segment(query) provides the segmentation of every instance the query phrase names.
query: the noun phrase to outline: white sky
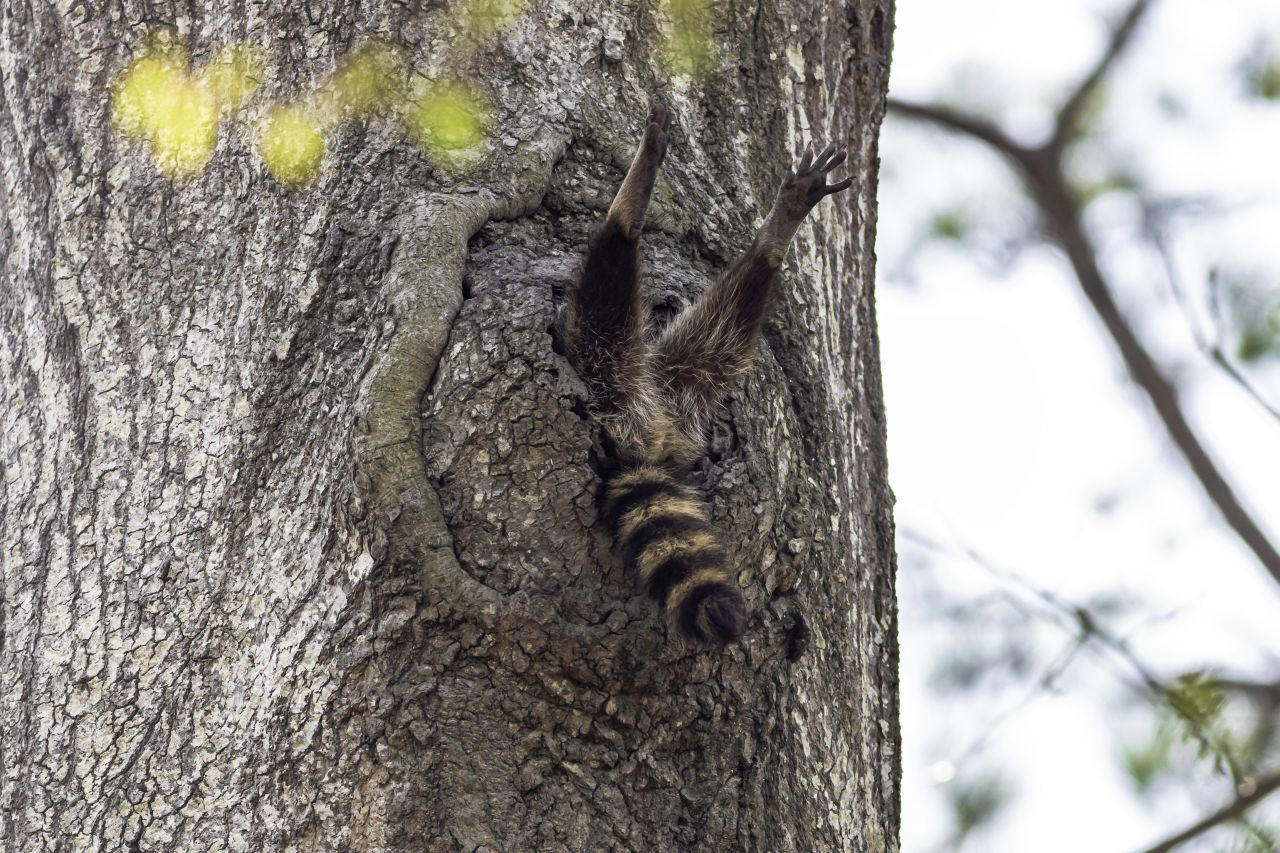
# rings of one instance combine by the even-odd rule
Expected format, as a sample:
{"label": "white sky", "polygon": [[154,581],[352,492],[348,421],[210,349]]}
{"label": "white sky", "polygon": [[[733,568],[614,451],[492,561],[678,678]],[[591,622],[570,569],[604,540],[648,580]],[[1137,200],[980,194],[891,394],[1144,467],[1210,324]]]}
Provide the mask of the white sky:
{"label": "white sky", "polygon": [[[920,243],[931,214],[959,206],[976,211],[984,238],[1029,227],[1029,209],[1001,163],[971,142],[892,119],[883,133],[878,305],[889,424],[890,470],[900,531],[923,534],[949,548],[973,547],[996,565],[1073,601],[1114,590],[1128,591],[1140,604],[1112,624],[1165,676],[1213,664],[1258,677],[1280,678],[1280,588],[1218,518],[1166,438],[1056,251],[1032,247],[998,276],[960,249]],[[1136,850],[1191,822],[1230,798],[1229,785],[1210,777],[1193,801],[1176,796],[1145,802],[1134,796],[1119,759],[1121,744],[1141,735],[1147,716],[1120,703],[1126,695],[1110,670],[1086,659],[1073,665],[1057,692],[1005,716],[1028,692],[1022,686],[961,699],[931,694],[925,680],[952,643],[949,624],[927,618],[926,604],[939,589],[959,602],[1009,586],[967,560],[931,554],[900,537],[904,754],[904,848],[908,853],[943,848],[949,820],[939,776],[952,761],[961,775],[997,765],[1012,774],[1014,801],[994,827],[965,849],[1042,852]],[[1274,287],[1280,282],[1280,108],[1242,100],[1236,65],[1264,30],[1280,46],[1280,8],[1274,0],[1161,0],[1115,79],[1102,124],[1108,147],[1163,196],[1203,196],[1227,204],[1220,217],[1188,221],[1174,236],[1180,273],[1201,323],[1207,323],[1204,281],[1210,265],[1257,274]],[[1127,4],[1094,0],[900,0],[890,89],[895,96],[924,101],[943,99],[995,116],[1021,141],[1035,141],[1048,125],[1051,109],[1103,48],[1108,16]],[[1246,504],[1280,542],[1280,426],[1200,356],[1156,259],[1136,247],[1137,211],[1116,197],[1097,202],[1088,214],[1122,307],[1166,368],[1178,376],[1188,414]],[[1041,667],[1069,637],[1044,629],[1026,639]],[[1254,384],[1280,406],[1280,366],[1253,368]],[[1181,121],[1156,108],[1160,96],[1181,102]],[[985,758],[964,754],[969,743],[989,733]]]}

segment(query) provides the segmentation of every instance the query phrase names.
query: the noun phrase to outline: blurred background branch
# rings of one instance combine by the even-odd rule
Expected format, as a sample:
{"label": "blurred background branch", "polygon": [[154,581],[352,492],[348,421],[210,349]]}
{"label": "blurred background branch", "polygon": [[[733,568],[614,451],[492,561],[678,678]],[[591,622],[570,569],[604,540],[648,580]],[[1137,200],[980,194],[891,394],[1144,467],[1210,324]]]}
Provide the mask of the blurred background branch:
{"label": "blurred background branch", "polygon": [[1149,0],[1140,0],[1131,7],[1115,30],[1103,57],[1056,113],[1053,136],[1037,148],[1019,145],[993,123],[940,105],[921,104],[890,97],[889,110],[903,117],[930,122],[983,143],[1007,158],[1020,174],[1031,198],[1035,201],[1052,239],[1068,258],[1081,289],[1117,347],[1135,383],[1145,392],[1169,437],[1181,453],[1208,498],[1276,582],[1280,584],[1280,554],[1245,507],[1189,423],[1179,403],[1176,389],[1159,368],[1119,309],[1097,259],[1098,253],[1083,226],[1081,197],[1069,184],[1063,165],[1070,139],[1079,132],[1080,112],[1133,39],[1144,13],[1153,5]]}
{"label": "blurred background branch", "polygon": [[1247,784],[1241,786],[1248,793],[1243,793],[1230,803],[1174,836],[1147,848],[1143,853],[1166,853],[1200,836],[1221,824],[1240,819],[1247,811],[1271,794],[1280,789],[1280,772],[1275,772],[1256,780],[1249,780]]}
{"label": "blurred background branch", "polygon": [[1081,130],[1081,119],[1089,102],[1096,94],[1117,61],[1130,45],[1144,17],[1154,4],[1150,0],[1136,0],[1114,28],[1106,49],[1094,66],[1063,104],[1057,113],[1053,135],[1045,147],[1060,153]]}
{"label": "blurred background branch", "polygon": [[[1013,0],[987,0],[962,12],[936,0],[920,0],[916,18],[900,16],[886,157],[883,230],[893,229],[895,202],[924,221],[897,243],[879,298],[890,416],[899,427],[889,445],[897,492],[904,621],[904,726],[908,744],[926,738],[925,761],[904,773],[908,809],[937,800],[950,816],[948,829],[905,830],[906,850],[1135,849],[1191,849],[1224,853],[1275,853],[1280,740],[1279,529],[1266,515],[1276,471],[1280,354],[1280,293],[1268,255],[1278,191],[1268,189],[1280,132],[1280,28],[1244,8],[1211,9],[1183,0],[1048,0],[1031,10]],[[1045,820],[1060,813],[1066,796],[1092,819],[1045,837]],[[1174,453],[1145,455],[1151,435],[1130,411],[1151,412]],[[1121,358],[1124,379],[1098,378],[1113,361],[1093,358],[1097,339]],[[1252,161],[1224,145],[1223,139],[1258,141]],[[1043,389],[1051,425],[1027,415]],[[914,668],[926,669],[924,699],[910,694]],[[1107,25],[1072,29],[1072,20],[1101,12]],[[1058,281],[1084,299],[1057,300]],[[1105,756],[1082,776],[1084,752]],[[1106,815],[1129,820],[1112,834]],[[962,139],[948,149],[936,130]],[[1205,618],[1211,596],[1220,622]],[[901,426],[922,420],[917,438]]]}

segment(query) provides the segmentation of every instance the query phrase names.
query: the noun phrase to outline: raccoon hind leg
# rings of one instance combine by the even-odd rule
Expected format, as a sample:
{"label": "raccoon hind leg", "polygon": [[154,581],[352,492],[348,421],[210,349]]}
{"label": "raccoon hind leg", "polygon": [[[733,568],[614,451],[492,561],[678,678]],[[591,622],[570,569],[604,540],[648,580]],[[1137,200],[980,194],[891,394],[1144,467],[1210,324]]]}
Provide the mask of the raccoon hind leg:
{"label": "raccoon hind leg", "polygon": [[591,239],[583,268],[568,289],[560,329],[568,358],[590,389],[595,409],[606,417],[628,407],[641,410],[653,395],[649,348],[644,340],[648,322],[648,309],[640,285],[639,239],[656,178],[667,148],[671,112],[657,103],[651,109],[643,140],[603,223]]}

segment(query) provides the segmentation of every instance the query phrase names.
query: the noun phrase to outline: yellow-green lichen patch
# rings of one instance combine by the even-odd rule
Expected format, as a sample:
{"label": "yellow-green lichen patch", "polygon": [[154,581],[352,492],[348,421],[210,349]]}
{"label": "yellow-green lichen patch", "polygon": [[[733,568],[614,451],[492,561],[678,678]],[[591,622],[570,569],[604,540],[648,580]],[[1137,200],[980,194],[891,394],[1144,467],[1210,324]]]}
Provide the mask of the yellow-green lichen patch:
{"label": "yellow-green lichen patch", "polygon": [[665,10],[670,22],[670,27],[665,39],[663,55],[671,72],[675,74],[696,77],[704,76],[714,69],[716,58],[712,26],[712,14],[709,0],[666,0]]}
{"label": "yellow-green lichen patch", "polygon": [[141,139],[149,136],[162,120],[162,116],[170,111],[174,93],[180,90],[185,80],[185,57],[182,61],[170,56],[145,56],[134,60],[116,80],[112,106],[112,120],[117,130],[128,137]]}
{"label": "yellow-green lichen patch", "polygon": [[191,79],[179,59],[170,55],[138,58],[127,68],[118,81],[113,101],[113,121],[118,130],[127,137],[142,139],[149,144],[152,158],[161,172],[174,178],[189,177],[204,169],[216,145],[219,111],[217,98],[203,83]]}
{"label": "yellow-green lichen patch", "polygon": [[221,108],[231,110],[237,109],[261,86],[265,71],[265,60],[261,50],[251,45],[238,44],[222,49],[216,56],[200,70],[199,78],[217,99]]}
{"label": "yellow-green lichen patch", "polygon": [[263,65],[257,51],[246,45],[235,45],[225,49],[195,77],[189,73],[187,49],[165,30],[148,37],[141,53],[118,76],[113,87],[112,123],[124,137],[145,141],[158,171],[172,178],[188,178],[200,173],[206,166],[216,146],[220,111],[238,108],[260,83]]}
{"label": "yellow-green lichen patch", "polygon": [[466,82],[431,82],[423,94],[408,106],[406,121],[410,131],[424,148],[434,164],[455,167],[462,166],[480,158],[491,120],[488,99],[479,89]]}
{"label": "yellow-green lichen patch", "polygon": [[521,14],[525,7],[525,0],[468,0],[461,6],[462,21],[465,32],[473,38],[479,39],[507,26]]}
{"label": "yellow-green lichen patch", "polygon": [[189,82],[175,97],[173,104],[155,129],[151,142],[152,156],[160,171],[174,178],[192,177],[203,171],[212,155],[217,141],[219,104],[215,96],[204,86]]}
{"label": "yellow-green lichen patch", "polygon": [[259,138],[258,149],[261,157],[271,174],[284,184],[293,187],[303,186],[313,181],[318,174],[326,152],[326,142],[317,122],[303,106],[278,107],[268,115]]}
{"label": "yellow-green lichen patch", "polygon": [[403,94],[406,76],[402,59],[394,48],[381,44],[371,44],[357,49],[344,60],[325,82],[315,99],[315,109],[326,119],[335,123],[347,116],[363,119],[389,111]]}

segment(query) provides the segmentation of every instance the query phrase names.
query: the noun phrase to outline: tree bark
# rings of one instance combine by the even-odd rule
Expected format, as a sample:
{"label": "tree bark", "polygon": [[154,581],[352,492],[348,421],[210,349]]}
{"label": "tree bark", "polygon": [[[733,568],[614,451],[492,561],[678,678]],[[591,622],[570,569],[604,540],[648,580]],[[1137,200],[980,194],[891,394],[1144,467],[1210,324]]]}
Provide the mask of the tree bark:
{"label": "tree bark", "polygon": [[[883,115],[892,13],[888,0],[717,2],[713,7],[719,69],[697,83],[666,76],[657,49],[663,17],[650,3],[532,2],[506,30],[461,53],[453,9],[422,2],[116,2],[106,8],[17,0],[0,17],[0,270],[0,846],[5,849],[720,850],[897,850],[899,760],[893,534],[872,287],[878,126]],[[817,210],[796,241],[758,365],[716,423],[699,477],[738,566],[751,617],[745,642],[720,652],[692,651],[667,638],[662,619],[624,573],[597,518],[600,450],[580,386],[549,334],[555,305],[637,142],[651,93],[673,104],[677,121],[643,249],[661,315],[683,304],[742,248],[801,140],[847,143],[854,189]],[[296,98],[353,47],[374,38],[401,45],[419,71],[464,75],[489,87],[496,118],[484,163],[463,178],[436,172],[393,119],[340,127],[315,185],[289,190],[265,172],[251,144],[254,123],[270,100]],[[233,40],[263,46],[270,60],[264,88],[244,113],[223,123],[213,160],[197,178],[173,183],[110,127],[110,85],[149,26],[176,25],[198,62]]]}

